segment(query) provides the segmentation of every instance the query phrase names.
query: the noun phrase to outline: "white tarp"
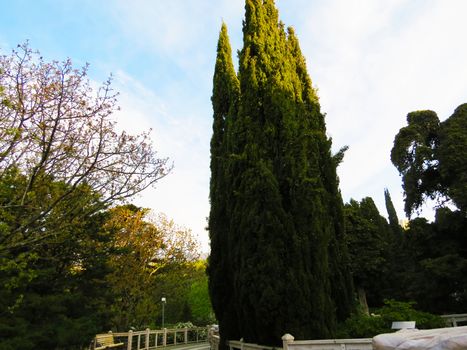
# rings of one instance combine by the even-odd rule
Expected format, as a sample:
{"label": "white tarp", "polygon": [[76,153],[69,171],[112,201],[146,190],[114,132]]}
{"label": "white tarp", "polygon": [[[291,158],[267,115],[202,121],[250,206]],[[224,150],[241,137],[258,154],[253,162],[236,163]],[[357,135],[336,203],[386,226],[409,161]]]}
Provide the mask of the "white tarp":
{"label": "white tarp", "polygon": [[464,327],[458,327],[434,329],[428,330],[406,329],[393,333],[379,335],[373,338],[373,349],[376,350],[467,350],[467,326]]}

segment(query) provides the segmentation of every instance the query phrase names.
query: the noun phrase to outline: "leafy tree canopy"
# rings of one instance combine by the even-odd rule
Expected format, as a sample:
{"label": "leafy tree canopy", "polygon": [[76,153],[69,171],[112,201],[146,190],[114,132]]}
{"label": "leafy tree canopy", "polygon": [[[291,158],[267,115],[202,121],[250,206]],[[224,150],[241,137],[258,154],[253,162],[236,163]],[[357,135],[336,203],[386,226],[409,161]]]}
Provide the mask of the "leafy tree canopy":
{"label": "leafy tree canopy", "polygon": [[368,299],[368,303],[372,306],[382,305],[382,294],[383,286],[388,278],[388,268],[390,263],[388,253],[390,247],[391,229],[385,218],[381,216],[372,198],[366,197],[359,202],[354,200],[345,205],[344,213],[346,226],[347,240],[353,277],[359,294],[360,300],[364,307],[366,302],[365,295]]}
{"label": "leafy tree canopy", "polygon": [[[172,309],[173,315],[175,306],[181,309],[186,298],[186,292],[178,293],[182,288],[174,283],[170,290],[163,286],[171,279],[175,279],[181,286],[180,279],[187,271],[186,266],[190,265],[199,258],[197,242],[190,231],[178,226],[163,214],[152,215],[149,210],[128,205],[111,208],[109,218],[103,228],[112,234],[114,247],[116,251],[110,258],[109,264],[113,271],[106,277],[109,287],[115,295],[115,302],[112,307],[112,323],[115,328],[122,331],[127,331],[131,326],[139,329],[151,326],[155,327],[156,316],[160,313],[160,297],[171,295],[168,299]],[[180,295],[177,305],[175,296]],[[174,322],[178,320],[174,317]]]}
{"label": "leafy tree canopy", "polygon": [[[49,230],[57,233],[37,242],[32,246],[17,245],[14,249],[4,250],[0,256],[0,334],[2,349],[46,349],[57,348],[80,349],[88,344],[93,335],[104,327],[108,327],[108,309],[104,306],[110,303],[111,295],[105,285],[105,276],[109,271],[106,263],[110,252],[108,248],[109,236],[99,230],[105,219],[105,213],[101,211],[90,216],[79,214],[94,206],[99,206],[98,197],[84,184],[79,186],[69,195],[74,209],[70,211],[69,202],[64,201],[57,205],[42,224],[45,232]],[[4,205],[13,198],[15,191],[22,192],[27,184],[27,177],[10,169],[9,175],[0,179],[1,230],[0,237],[5,239],[5,232],[9,232],[11,227],[29,215],[22,207]],[[47,197],[44,193],[62,194],[69,188],[61,182],[55,182],[46,177],[36,178],[36,192],[28,200],[29,205],[38,208],[47,204]]]}
{"label": "leafy tree canopy", "polygon": [[394,145],[391,151],[391,160],[401,174],[405,193],[405,211],[408,216],[420,208],[427,198],[437,199],[442,203],[451,200],[465,215],[467,208],[467,103],[459,106],[451,116],[443,122],[440,122],[435,112],[426,110],[409,113],[407,117],[408,125],[400,129],[394,140]]}

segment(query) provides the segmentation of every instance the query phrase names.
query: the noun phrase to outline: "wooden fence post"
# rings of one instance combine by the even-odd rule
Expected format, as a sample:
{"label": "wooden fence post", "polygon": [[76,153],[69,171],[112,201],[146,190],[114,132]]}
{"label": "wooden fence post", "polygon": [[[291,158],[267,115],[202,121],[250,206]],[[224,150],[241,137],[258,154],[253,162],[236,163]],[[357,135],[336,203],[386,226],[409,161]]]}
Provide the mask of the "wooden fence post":
{"label": "wooden fence post", "polygon": [[189,343],[188,342],[188,330],[189,329],[185,328],[184,333],[185,344]]}
{"label": "wooden fence post", "polygon": [[167,328],[162,329],[164,330],[163,337],[163,346],[165,347],[167,344]]}
{"label": "wooden fence post", "polygon": [[128,339],[127,350],[132,350],[132,345],[133,335],[133,331],[131,330],[129,330],[128,335]]}
{"label": "wooden fence post", "polygon": [[146,332],[145,345],[145,349],[147,350],[149,349],[150,333],[150,329],[148,328],[147,327]]}
{"label": "wooden fence post", "polygon": [[283,350],[289,350],[288,345],[294,342],[294,337],[290,334],[284,334],[286,335],[282,336],[283,346]]}

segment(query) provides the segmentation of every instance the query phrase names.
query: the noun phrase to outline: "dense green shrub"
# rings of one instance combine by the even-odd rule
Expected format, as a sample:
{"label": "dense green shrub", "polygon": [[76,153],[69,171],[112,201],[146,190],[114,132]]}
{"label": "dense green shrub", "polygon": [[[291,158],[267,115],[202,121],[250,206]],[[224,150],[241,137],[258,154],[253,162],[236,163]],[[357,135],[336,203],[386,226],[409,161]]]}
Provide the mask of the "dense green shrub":
{"label": "dense green shrub", "polygon": [[391,328],[392,322],[397,321],[415,321],[417,329],[424,329],[441,328],[445,326],[445,323],[441,317],[428,313],[420,311],[414,309],[415,302],[403,302],[392,300],[386,300],[384,306],[376,310],[370,315],[366,315],[362,313],[358,313],[353,315],[340,325],[337,336],[339,338],[370,338],[376,335],[384,333],[395,332]]}

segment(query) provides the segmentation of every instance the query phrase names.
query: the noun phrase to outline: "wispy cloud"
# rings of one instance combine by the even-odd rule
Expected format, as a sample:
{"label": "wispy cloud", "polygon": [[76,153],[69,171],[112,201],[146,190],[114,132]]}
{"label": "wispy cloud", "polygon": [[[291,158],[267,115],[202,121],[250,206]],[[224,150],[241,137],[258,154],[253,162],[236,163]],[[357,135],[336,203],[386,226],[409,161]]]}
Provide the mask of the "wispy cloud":
{"label": "wispy cloud", "polygon": [[195,235],[199,236],[204,251],[208,251],[208,243],[205,218],[209,211],[208,200],[209,176],[209,118],[205,118],[206,122],[200,124],[197,110],[192,110],[194,104],[180,104],[177,96],[166,95],[162,97],[157,95],[153,91],[122,71],[115,73],[115,88],[120,91],[119,102],[122,109],[115,115],[120,129],[133,133],[138,133],[152,129],[152,135],[155,147],[160,157],[169,157],[175,166],[171,174],[158,182],[155,188],[146,190],[143,194],[134,200],[135,204],[165,213],[177,223],[191,229]]}
{"label": "wispy cloud", "polygon": [[116,77],[120,85],[122,111],[119,116],[125,128],[134,129],[137,124],[152,127],[157,148],[162,156],[168,156],[174,163],[175,167],[172,174],[158,183],[155,189],[146,191],[141,198],[137,200],[139,204],[164,212],[178,223],[191,228],[201,238],[203,250],[208,251],[208,241],[206,229],[206,218],[209,214],[209,145],[212,127],[212,112],[210,99],[218,33],[222,21],[238,23],[236,38],[240,37],[239,32],[243,10],[243,2],[219,1],[220,2],[175,0],[168,2],[137,0],[130,3],[126,1],[118,1],[112,11],[112,16],[126,37],[133,41],[135,50],[142,53],[141,62],[148,61],[144,55],[159,57],[155,62],[153,75],[161,78],[153,82],[146,79],[136,78],[134,74],[119,72]]}

